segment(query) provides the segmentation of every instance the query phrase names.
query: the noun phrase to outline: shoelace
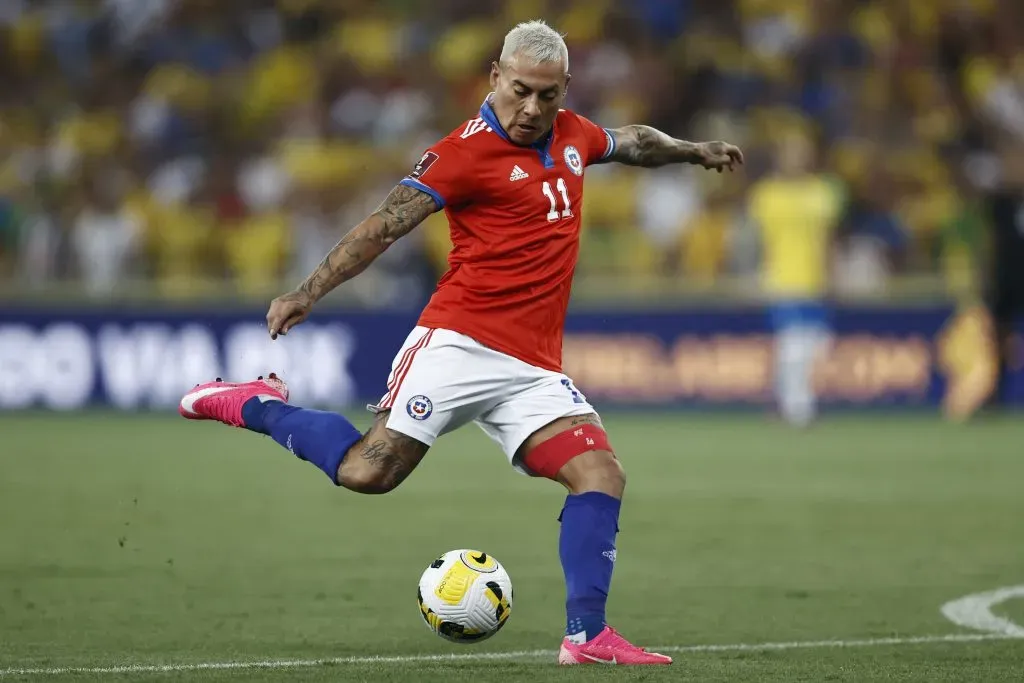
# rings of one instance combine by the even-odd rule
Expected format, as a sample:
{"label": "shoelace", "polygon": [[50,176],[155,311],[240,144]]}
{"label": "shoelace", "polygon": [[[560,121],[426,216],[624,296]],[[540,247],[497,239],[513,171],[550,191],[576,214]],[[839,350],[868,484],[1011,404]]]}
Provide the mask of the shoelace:
{"label": "shoelace", "polygon": [[[272,371],[267,377],[268,380],[279,380],[279,377]],[[223,381],[222,377],[218,377],[213,381],[216,383],[222,383]],[[264,380],[264,376],[260,374],[257,378],[257,381]],[[196,387],[200,386],[199,384],[195,384]]]}
{"label": "shoelace", "polygon": [[627,645],[642,652],[646,653],[649,651],[645,648],[636,646],[624,639],[618,631],[612,627],[608,626],[609,630],[614,637],[618,640],[621,641]]}

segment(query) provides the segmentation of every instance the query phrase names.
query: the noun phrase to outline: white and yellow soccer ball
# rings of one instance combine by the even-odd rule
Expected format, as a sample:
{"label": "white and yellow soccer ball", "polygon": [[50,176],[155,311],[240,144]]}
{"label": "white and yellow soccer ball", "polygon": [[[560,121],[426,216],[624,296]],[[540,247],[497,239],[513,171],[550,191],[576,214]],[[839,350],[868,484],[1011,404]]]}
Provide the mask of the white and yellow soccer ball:
{"label": "white and yellow soccer ball", "polygon": [[470,549],[460,549],[447,552],[431,563],[421,576],[418,589],[418,601],[421,615],[429,628],[442,638],[459,643],[474,643],[483,641],[497,633],[507,621],[511,613],[513,596],[511,580],[503,566],[492,556],[484,552]]}

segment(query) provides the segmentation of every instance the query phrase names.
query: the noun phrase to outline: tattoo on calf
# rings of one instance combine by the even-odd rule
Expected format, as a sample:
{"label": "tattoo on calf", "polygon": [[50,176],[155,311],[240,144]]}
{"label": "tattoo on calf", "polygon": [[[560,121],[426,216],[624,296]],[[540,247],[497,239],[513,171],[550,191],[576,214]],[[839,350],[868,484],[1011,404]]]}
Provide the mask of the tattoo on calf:
{"label": "tattoo on calf", "polygon": [[423,445],[414,439],[393,432],[389,432],[390,439],[376,439],[372,441],[366,441],[361,445],[360,456],[371,465],[378,469],[397,486],[409,476],[423,455]]}

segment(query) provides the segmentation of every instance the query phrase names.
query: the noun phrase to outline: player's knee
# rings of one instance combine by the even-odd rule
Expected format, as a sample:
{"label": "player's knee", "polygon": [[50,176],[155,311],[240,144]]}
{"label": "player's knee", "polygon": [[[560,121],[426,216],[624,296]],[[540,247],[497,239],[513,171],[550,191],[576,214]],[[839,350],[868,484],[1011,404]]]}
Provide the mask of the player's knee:
{"label": "player's knee", "polygon": [[615,455],[597,415],[586,415],[575,418],[564,418],[549,425],[530,438],[524,446],[523,462],[533,473],[558,481],[574,493],[598,490],[620,498],[625,486],[625,472]]}
{"label": "player's knee", "polygon": [[349,458],[354,453],[351,449],[339,469],[338,478],[338,483],[345,488],[358,493],[377,495],[387,493],[395,489],[405,478],[395,472],[361,464]]}
{"label": "player's knee", "polygon": [[356,492],[368,494],[383,494],[394,490],[408,477],[426,453],[428,446],[416,440],[384,427],[384,420],[378,420],[362,439],[349,449],[339,468],[338,483],[348,489]]}
{"label": "player's knee", "polygon": [[611,451],[590,451],[579,455],[568,461],[558,472],[557,479],[573,494],[595,491],[603,492],[618,498],[622,497],[626,483],[626,475],[621,463]]}

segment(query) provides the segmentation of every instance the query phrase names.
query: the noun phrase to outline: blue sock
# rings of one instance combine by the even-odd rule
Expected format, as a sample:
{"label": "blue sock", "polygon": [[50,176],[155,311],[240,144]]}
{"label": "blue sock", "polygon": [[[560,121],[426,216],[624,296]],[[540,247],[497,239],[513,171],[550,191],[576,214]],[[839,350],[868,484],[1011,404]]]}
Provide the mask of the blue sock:
{"label": "blue sock", "polygon": [[566,604],[567,622],[566,635],[584,641],[595,638],[605,628],[605,609],[615,561],[615,541],[621,504],[620,500],[600,491],[568,496],[559,519],[561,523],[559,552],[566,583],[567,597]]}
{"label": "blue sock", "polygon": [[257,396],[243,404],[242,415],[247,429],[267,435],[301,459],[316,465],[338,486],[337,475],[338,469],[347,452],[363,435],[344,417],[337,413],[306,409],[276,401],[262,402]]}

